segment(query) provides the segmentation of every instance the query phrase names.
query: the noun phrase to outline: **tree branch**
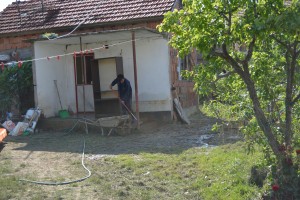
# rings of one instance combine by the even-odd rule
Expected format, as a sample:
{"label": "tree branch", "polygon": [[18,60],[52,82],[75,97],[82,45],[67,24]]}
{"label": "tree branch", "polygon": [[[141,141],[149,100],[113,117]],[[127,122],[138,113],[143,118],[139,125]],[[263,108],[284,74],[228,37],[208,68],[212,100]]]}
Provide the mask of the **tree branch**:
{"label": "tree branch", "polygon": [[297,50],[297,45],[299,45],[300,43],[300,41],[296,41],[295,43],[296,47],[296,57],[298,57],[300,53],[300,47],[298,51]]}
{"label": "tree branch", "polygon": [[278,43],[285,47],[287,49],[289,49],[289,45],[284,43],[284,42],[277,38],[277,36],[276,38],[274,34],[269,35]]}
{"label": "tree branch", "polygon": [[[294,75],[296,68],[296,61],[299,55],[299,51],[297,51],[297,46],[299,42],[297,41],[295,41],[294,44],[294,52],[292,56],[291,67],[292,75],[292,79],[293,77],[292,82],[294,79]],[[293,99],[291,99],[291,101],[290,105],[293,106],[294,106],[294,105],[300,98],[300,94],[299,94]]]}
{"label": "tree branch", "polygon": [[222,44],[222,58],[228,62],[234,69],[237,73],[243,77],[244,76],[244,72],[242,68],[238,63],[239,62],[235,62],[237,61],[233,59],[229,54],[227,50],[227,48],[226,44]]}
{"label": "tree branch", "polygon": [[300,98],[300,94],[299,94],[292,100],[291,105],[291,106],[295,106],[294,105]]}
{"label": "tree branch", "polygon": [[243,61],[244,64],[249,62],[252,57],[255,43],[256,42],[256,38],[254,35],[253,38],[248,47],[248,51],[246,56],[244,60]]}
{"label": "tree branch", "polygon": [[232,71],[229,71],[229,72],[224,73],[226,74],[221,74],[217,75],[217,80],[216,81],[220,80],[220,79],[228,77],[236,72]]}

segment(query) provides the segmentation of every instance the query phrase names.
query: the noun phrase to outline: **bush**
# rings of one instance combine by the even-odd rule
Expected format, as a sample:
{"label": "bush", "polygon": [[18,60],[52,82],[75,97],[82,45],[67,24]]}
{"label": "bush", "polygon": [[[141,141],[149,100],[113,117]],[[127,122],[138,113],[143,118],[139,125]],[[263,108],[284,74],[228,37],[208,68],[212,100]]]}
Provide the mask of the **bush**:
{"label": "bush", "polygon": [[17,65],[17,63],[6,67],[5,69],[1,71],[0,76],[0,111],[3,118],[5,113],[11,111],[14,105],[19,113],[24,113],[29,108],[34,106],[34,97],[32,69],[32,61],[29,62],[25,62],[20,66]]}

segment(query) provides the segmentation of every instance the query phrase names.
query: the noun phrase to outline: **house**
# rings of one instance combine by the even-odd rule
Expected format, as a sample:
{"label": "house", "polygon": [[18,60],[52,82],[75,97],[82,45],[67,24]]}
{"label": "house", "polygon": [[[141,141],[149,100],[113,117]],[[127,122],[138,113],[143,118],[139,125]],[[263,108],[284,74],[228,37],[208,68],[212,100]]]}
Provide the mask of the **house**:
{"label": "house", "polygon": [[[18,61],[22,63],[24,58],[31,56],[33,61],[34,93],[35,105],[42,109],[45,117],[57,116],[59,110],[66,109],[75,113],[95,113],[99,115],[111,115],[119,112],[118,100],[114,91],[109,90],[109,83],[121,72],[131,83],[133,90],[133,110],[138,114],[152,115],[164,119],[170,119],[174,117],[173,98],[178,95],[183,108],[187,110],[194,110],[197,105],[197,97],[193,90],[193,83],[180,77],[180,69],[190,69],[197,61],[196,53],[190,55],[183,59],[178,58],[177,52],[168,45],[168,35],[160,33],[156,30],[156,26],[161,23],[165,12],[182,7],[181,1],[177,0],[29,0],[27,1],[16,1],[3,10],[0,14],[0,55],[6,58],[14,54]],[[176,92],[172,91],[172,87],[176,87]]]}

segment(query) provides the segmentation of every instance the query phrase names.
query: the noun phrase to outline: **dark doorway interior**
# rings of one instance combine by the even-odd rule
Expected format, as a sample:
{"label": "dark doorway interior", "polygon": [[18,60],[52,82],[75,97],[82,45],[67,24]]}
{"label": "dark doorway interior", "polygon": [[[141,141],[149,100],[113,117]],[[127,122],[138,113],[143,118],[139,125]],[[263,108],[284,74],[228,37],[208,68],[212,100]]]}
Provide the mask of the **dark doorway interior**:
{"label": "dark doorway interior", "polygon": [[[117,94],[117,91],[111,91],[109,88],[110,83],[116,78],[117,74],[123,73],[123,64],[122,57],[118,57],[99,59],[94,59],[94,54],[87,54],[83,55],[77,55],[75,68],[76,76],[77,107],[79,112],[89,107],[89,102],[91,102],[91,97],[94,106],[93,111],[97,117],[120,115],[120,106]],[[92,89],[92,95],[88,92]],[[84,95],[84,98],[80,97]],[[115,85],[115,89],[117,88]]]}
{"label": "dark doorway interior", "polygon": [[[80,54],[76,55],[75,62],[75,73],[76,95],[76,108],[78,113],[93,112],[95,112],[94,99],[94,94],[98,94],[99,94],[99,76],[98,78],[98,82],[96,81],[97,77],[94,77],[94,71],[92,71],[96,68],[94,67],[96,62],[94,59],[94,55],[95,54],[92,53],[88,54]],[[98,88],[98,93],[97,92],[97,86]]]}
{"label": "dark doorway interior", "polygon": [[116,78],[117,74],[123,73],[123,64],[122,57],[111,57],[113,58],[109,58],[99,59],[97,64],[98,68],[98,72],[95,72],[98,74],[100,86],[100,95],[95,95],[95,112],[97,117],[108,116],[120,115],[120,106],[118,98],[117,93],[116,91],[111,91],[109,88],[110,83]]}

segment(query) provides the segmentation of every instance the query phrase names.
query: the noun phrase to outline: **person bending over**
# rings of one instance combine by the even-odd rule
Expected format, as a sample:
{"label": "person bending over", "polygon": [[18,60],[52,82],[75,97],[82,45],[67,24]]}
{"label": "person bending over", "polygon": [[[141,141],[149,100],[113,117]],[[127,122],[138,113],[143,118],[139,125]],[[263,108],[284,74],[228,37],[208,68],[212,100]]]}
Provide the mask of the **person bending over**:
{"label": "person bending over", "polygon": [[110,85],[110,89],[112,90],[112,87],[117,84],[118,86],[118,96],[121,102],[122,106],[121,105],[122,110],[122,114],[126,114],[128,113],[127,108],[131,113],[132,97],[132,90],[131,86],[130,81],[125,78],[123,74],[118,74],[116,79],[114,79]]}

